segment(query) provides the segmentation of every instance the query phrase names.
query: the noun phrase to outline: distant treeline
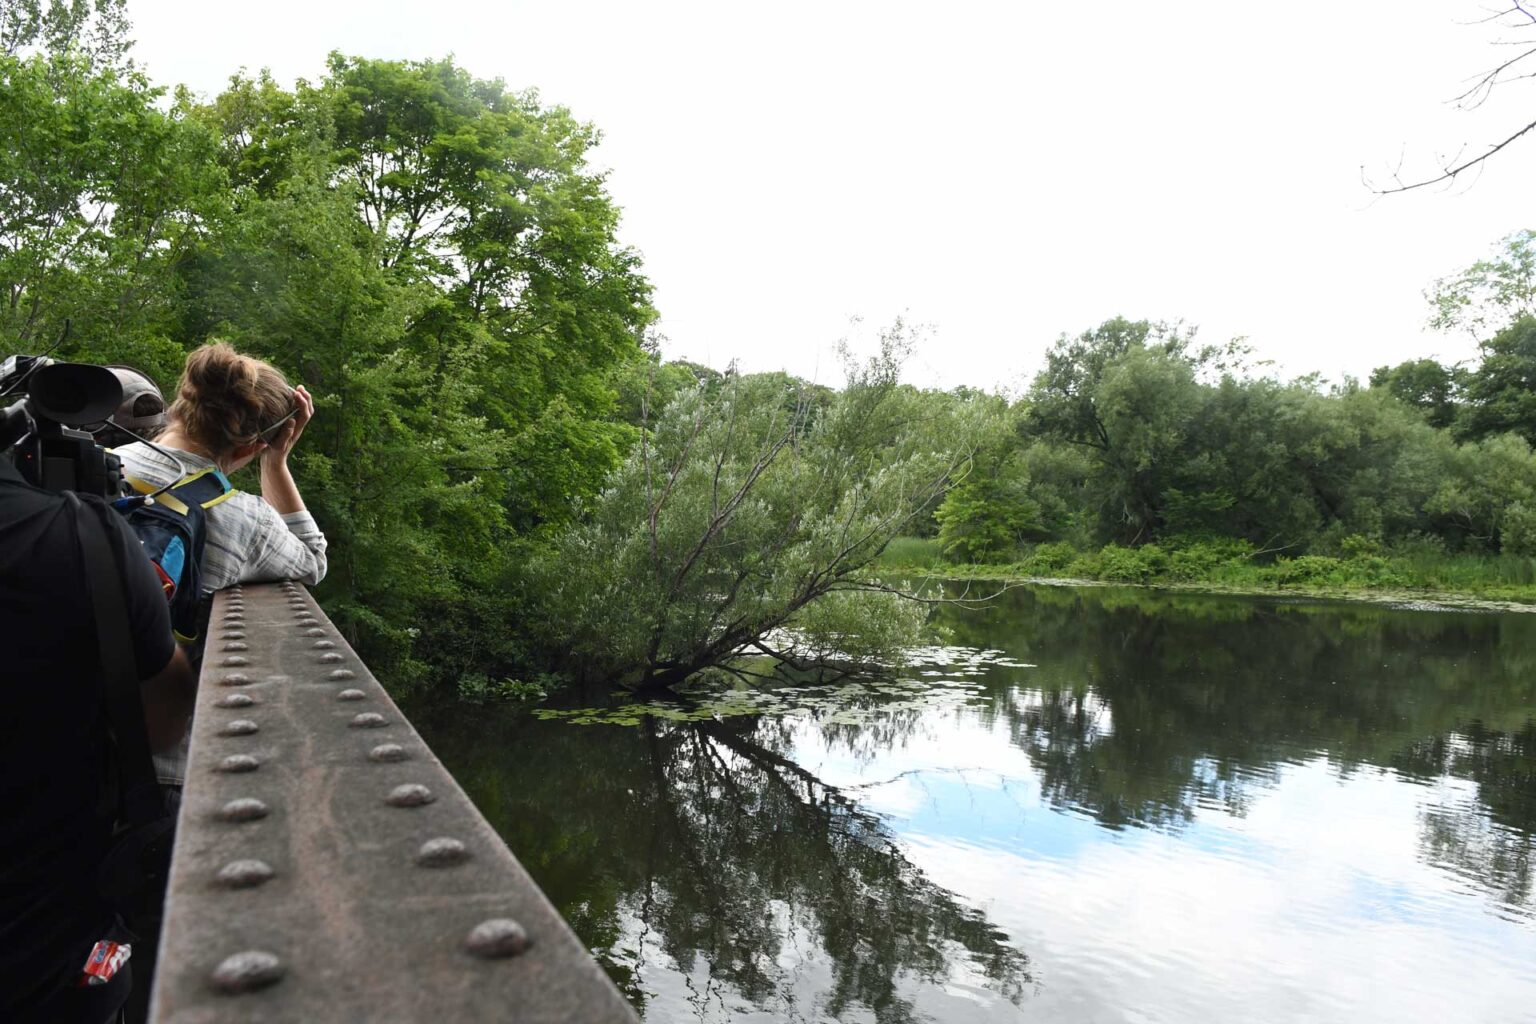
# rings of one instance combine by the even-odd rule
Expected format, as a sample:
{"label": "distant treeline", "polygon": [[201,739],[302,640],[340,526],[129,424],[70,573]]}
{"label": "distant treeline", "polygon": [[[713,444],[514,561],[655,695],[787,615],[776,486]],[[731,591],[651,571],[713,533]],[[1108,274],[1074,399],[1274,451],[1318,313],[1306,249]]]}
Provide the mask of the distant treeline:
{"label": "distant treeline", "polygon": [[1247,364],[1241,346],[1198,346],[1180,326],[1118,319],[1056,343],[1026,395],[1012,404],[995,397],[996,414],[970,474],[949,490],[934,516],[934,530],[948,558],[966,562],[1005,562],[1029,556],[1040,544],[1075,550],[1195,547],[1266,563],[1301,556],[1350,556],[1406,546],[1420,552],[1534,556],[1536,544],[1536,235],[1524,231],[1505,240],[1499,256],[1434,286],[1437,325],[1485,332],[1476,366],[1445,366],[1427,358],[1376,369],[1369,381],[1324,388],[1316,377],[1284,381]]}

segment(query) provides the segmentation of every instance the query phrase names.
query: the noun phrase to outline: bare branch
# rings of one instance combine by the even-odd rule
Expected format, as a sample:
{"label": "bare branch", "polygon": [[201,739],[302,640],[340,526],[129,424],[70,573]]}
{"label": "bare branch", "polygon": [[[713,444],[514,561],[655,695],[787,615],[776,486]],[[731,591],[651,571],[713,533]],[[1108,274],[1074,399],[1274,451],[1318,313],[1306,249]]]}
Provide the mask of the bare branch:
{"label": "bare branch", "polygon": [[[1391,174],[1392,186],[1378,187],[1361,167],[1362,184],[1378,196],[1395,194],[1453,181],[1469,170],[1482,168],[1486,161],[1519,139],[1536,129],[1536,121],[1532,121],[1476,155],[1464,159],[1465,146],[1454,157],[1441,161],[1440,173],[1417,180],[1404,181],[1401,175],[1401,161]],[[1536,46],[1531,46],[1527,35],[1524,39],[1495,40],[1493,45],[1522,47],[1521,52],[1475,77],[1469,87],[1450,101],[1459,109],[1471,110],[1482,106],[1497,86],[1534,77],[1536,72],[1513,75],[1507,74],[1515,66],[1536,55]],[[1467,23],[1474,25],[1498,24],[1513,32],[1536,28],[1536,11],[1530,6],[1533,0],[1511,0],[1509,7],[1490,11],[1486,16]],[[1519,24],[1511,24],[1504,19],[1519,18]]]}
{"label": "bare branch", "polygon": [[1444,167],[1441,173],[1433,177],[1409,183],[1402,183],[1390,188],[1380,189],[1371,184],[1362,167],[1362,178],[1370,189],[1380,195],[1395,194],[1452,181],[1465,172],[1480,165],[1512,143],[1536,129],[1536,121],[1533,121],[1476,157]]}
{"label": "bare branch", "polygon": [[1479,77],[1472,86],[1451,100],[1457,107],[1464,110],[1476,109],[1486,101],[1495,86],[1502,81],[1520,80],[1521,76],[1509,79],[1501,79],[1501,75],[1510,68],[1536,53],[1536,47],[1532,47],[1512,58],[1503,62]]}

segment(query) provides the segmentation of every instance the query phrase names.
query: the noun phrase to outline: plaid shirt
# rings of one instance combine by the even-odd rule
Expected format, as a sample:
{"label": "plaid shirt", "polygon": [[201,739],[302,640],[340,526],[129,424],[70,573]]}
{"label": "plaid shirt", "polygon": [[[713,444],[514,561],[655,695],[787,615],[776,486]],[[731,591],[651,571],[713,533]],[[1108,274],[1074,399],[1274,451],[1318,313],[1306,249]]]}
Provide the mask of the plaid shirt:
{"label": "plaid shirt", "polygon": [[[327,574],[326,539],[307,510],[281,515],[257,495],[238,492],[206,512],[207,543],[200,569],[203,592],[210,593],[236,583],[292,579],[314,586]],[[139,442],[114,450],[122,461],[124,474],[160,487],[176,482],[184,474],[214,467],[212,460],[173,448],[185,469],[170,458]]]}
{"label": "plaid shirt", "polygon": [[[239,582],[254,582],[290,579],[313,585],[321,581],[327,572],[326,539],[308,511],[280,514],[257,495],[237,491],[228,499],[206,511],[206,547],[200,567],[202,591],[207,594]],[[157,488],[175,482],[185,475],[215,466],[211,459],[173,448],[181,464],[143,443],[134,443],[114,450],[122,462],[124,475],[146,481]],[[185,737],[177,750],[154,756],[160,782],[179,785],[184,781],[187,746]]]}

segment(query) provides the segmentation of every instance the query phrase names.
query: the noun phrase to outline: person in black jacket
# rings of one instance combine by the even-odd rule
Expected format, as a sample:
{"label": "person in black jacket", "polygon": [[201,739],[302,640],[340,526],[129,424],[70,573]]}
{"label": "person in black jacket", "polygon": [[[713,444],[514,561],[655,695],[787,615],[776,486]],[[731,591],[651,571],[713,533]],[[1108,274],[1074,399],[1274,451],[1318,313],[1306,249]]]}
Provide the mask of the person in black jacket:
{"label": "person in black jacket", "polygon": [[0,457],[0,1022],[104,1022],[115,1018],[132,985],[132,958],[107,984],[85,985],[83,967],[96,941],[112,936],[118,924],[114,910],[97,889],[97,873],[112,838],[116,769],[109,740],[103,664],[81,539],[83,529],[101,529],[115,565],[96,578],[120,578],[132,641],[135,677],[140,680],[145,732],[152,750],[173,747],[183,736],[196,687],[191,667],[173,639],[167,603],[152,567],[123,519],[98,498],[49,492],[27,484],[8,461]]}

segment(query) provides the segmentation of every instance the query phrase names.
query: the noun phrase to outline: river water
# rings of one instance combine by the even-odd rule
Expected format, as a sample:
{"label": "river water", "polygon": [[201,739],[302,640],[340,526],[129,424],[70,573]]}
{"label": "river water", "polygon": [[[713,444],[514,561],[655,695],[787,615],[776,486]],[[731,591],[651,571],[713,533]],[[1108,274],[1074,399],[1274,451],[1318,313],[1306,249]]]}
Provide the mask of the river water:
{"label": "river water", "polygon": [[890,682],[729,692],[694,706],[567,702],[529,710],[437,708],[418,715],[420,730],[648,1022],[937,1022],[1536,1021],[1536,909],[1530,866],[1536,843],[1536,615],[1395,609],[1367,605],[1167,594],[1132,589],[1031,587],[1012,591],[983,610],[942,609],[946,645],[923,650]]}

